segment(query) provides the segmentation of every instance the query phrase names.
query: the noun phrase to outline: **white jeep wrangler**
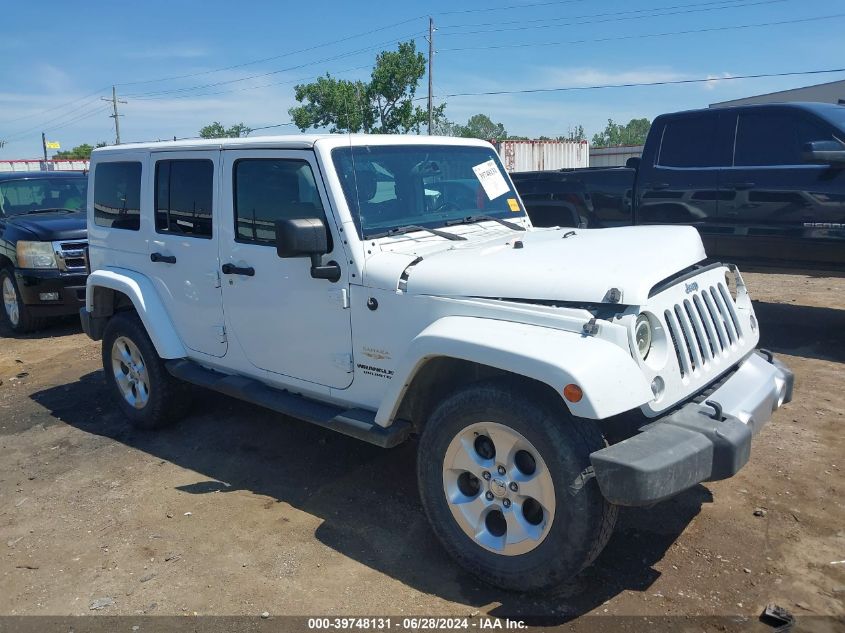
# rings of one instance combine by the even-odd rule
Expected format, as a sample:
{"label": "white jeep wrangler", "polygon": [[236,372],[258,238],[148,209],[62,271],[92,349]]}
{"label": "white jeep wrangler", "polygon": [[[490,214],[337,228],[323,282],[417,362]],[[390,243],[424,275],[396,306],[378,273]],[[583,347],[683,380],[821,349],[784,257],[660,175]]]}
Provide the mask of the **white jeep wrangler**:
{"label": "white jeep wrangler", "polygon": [[654,226],[588,230],[561,228],[534,229],[491,144],[478,141],[434,137],[323,135],[154,143],[97,149],[92,155],[88,207],[91,275],[81,316],[85,332],[102,343],[105,374],[126,417],[145,429],[173,422],[188,410],[191,382],[387,448],[418,435],[418,478],[421,501],[443,546],[469,571],[498,586],[523,591],[552,589],[592,562],[610,537],[618,505],[651,505],[704,481],[729,478],[749,460],[751,438],[792,395],[793,375],[767,351],[757,350],[758,326],[743,280],[734,266],[704,263],[705,253],[695,228]]}

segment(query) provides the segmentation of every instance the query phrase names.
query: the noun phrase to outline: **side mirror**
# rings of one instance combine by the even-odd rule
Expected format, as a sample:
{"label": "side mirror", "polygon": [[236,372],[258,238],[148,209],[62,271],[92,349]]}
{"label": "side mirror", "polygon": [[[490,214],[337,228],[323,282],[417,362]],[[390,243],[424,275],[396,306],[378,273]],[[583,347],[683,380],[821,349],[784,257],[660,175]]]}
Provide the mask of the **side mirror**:
{"label": "side mirror", "polygon": [[625,167],[634,169],[638,168],[641,162],[641,157],[631,157],[626,160]]}
{"label": "side mirror", "polygon": [[845,146],[834,140],[825,140],[806,143],[803,148],[803,158],[805,162],[814,163],[845,165]]}
{"label": "side mirror", "polygon": [[291,258],[308,257],[325,254],[328,250],[326,227],[322,220],[317,218],[307,218],[303,219],[278,219],[275,224],[276,232],[276,243],[277,253],[280,258]]}
{"label": "side mirror", "polygon": [[324,279],[335,282],[341,278],[341,267],[335,262],[330,262],[326,265],[322,265],[322,256],[329,251],[326,226],[320,218],[305,218],[301,219],[280,219],[275,222],[277,255],[281,258],[292,258],[311,257],[311,277],[318,279]]}

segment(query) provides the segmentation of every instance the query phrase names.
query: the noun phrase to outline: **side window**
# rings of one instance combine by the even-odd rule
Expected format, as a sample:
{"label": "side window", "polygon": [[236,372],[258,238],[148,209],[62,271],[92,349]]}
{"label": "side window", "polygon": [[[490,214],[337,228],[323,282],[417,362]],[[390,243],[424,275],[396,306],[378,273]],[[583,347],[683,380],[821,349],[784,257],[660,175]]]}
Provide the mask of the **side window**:
{"label": "side window", "polygon": [[803,164],[802,152],[804,143],[820,140],[828,140],[832,138],[831,132],[823,125],[797,112],[776,111],[770,112],[754,112],[742,113],[739,118],[734,159],[734,166],[767,166]]}
{"label": "side window", "polygon": [[666,167],[695,168],[720,166],[718,139],[718,120],[717,116],[706,114],[702,115],[685,116],[668,120],[663,131],[661,146],[658,159],[658,165]]}
{"label": "side window", "polygon": [[140,227],[141,162],[110,162],[98,164],[95,169],[94,186],[94,220],[97,225],[111,228],[137,231]]}
{"label": "side window", "polygon": [[240,242],[267,244],[275,244],[275,221],[280,219],[317,218],[326,219],[311,167],[306,161],[291,159],[239,159],[234,166],[234,196],[236,240]]}
{"label": "side window", "polygon": [[155,222],[156,232],[164,234],[174,234],[208,239],[212,237],[212,217],[214,161],[204,160],[160,160],[156,164],[155,209]]}

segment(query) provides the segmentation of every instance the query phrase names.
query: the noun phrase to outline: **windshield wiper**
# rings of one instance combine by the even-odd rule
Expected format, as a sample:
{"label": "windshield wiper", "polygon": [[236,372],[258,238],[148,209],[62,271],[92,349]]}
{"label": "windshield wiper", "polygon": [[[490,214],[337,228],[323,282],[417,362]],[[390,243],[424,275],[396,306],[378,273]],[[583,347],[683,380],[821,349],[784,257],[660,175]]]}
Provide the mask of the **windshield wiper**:
{"label": "windshield wiper", "polygon": [[522,231],[526,231],[525,227],[519,225],[509,221],[489,215],[474,215],[459,219],[446,222],[446,226],[450,226],[460,224],[474,223],[480,221],[493,221],[513,230]]}
{"label": "windshield wiper", "polygon": [[50,213],[62,211],[69,213],[77,212],[71,209],[63,208],[44,208],[42,209],[36,209],[22,212],[14,215],[26,215],[33,214]]}
{"label": "windshield wiper", "polygon": [[366,239],[377,238],[404,234],[417,231],[425,231],[435,235],[449,240],[456,241],[466,240],[467,238],[463,236],[431,228],[424,227],[416,225],[409,225],[398,227],[378,233],[368,235]]}

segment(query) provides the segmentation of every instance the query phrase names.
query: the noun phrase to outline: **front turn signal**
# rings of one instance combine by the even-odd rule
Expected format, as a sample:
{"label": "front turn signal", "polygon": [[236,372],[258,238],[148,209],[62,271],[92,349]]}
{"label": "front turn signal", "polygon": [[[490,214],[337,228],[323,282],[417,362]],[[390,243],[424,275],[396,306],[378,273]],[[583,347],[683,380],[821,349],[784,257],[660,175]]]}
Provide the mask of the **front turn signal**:
{"label": "front turn signal", "polygon": [[576,403],[582,399],[583,395],[583,391],[578,385],[574,384],[567,384],[563,390],[563,394],[566,399],[571,402]]}

